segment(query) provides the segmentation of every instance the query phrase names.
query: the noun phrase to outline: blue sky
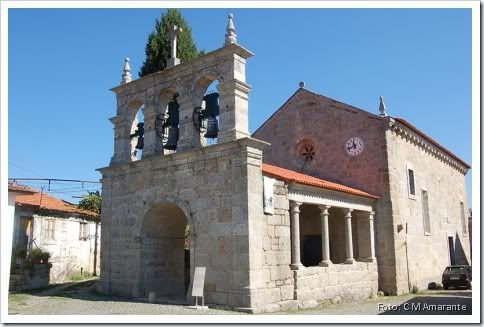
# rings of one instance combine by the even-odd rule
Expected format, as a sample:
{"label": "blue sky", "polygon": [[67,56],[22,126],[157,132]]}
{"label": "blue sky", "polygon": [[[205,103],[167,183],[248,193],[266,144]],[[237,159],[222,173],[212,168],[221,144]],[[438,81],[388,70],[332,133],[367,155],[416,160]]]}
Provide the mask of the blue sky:
{"label": "blue sky", "polygon": [[[384,95],[389,115],[405,118],[471,165],[471,9],[182,9],[183,14],[191,26],[198,47],[208,52],[223,45],[228,12],[233,12],[238,43],[257,54],[249,60],[247,68],[248,83],[252,85],[249,107],[249,122],[251,133],[259,126],[297,90],[299,81],[305,81],[307,89],[372,112],[378,113],[379,96]],[[120,83],[124,56],[130,56],[134,78],[144,59],[145,41],[162,9],[9,9],[9,154],[9,177],[35,177],[98,180],[100,175],[95,169],[108,165],[113,152],[113,130],[108,118],[115,115],[115,96],[109,89]],[[56,195],[75,202],[70,196],[85,194],[85,190],[70,192],[65,185]],[[469,205],[471,200],[471,173],[467,177]]]}

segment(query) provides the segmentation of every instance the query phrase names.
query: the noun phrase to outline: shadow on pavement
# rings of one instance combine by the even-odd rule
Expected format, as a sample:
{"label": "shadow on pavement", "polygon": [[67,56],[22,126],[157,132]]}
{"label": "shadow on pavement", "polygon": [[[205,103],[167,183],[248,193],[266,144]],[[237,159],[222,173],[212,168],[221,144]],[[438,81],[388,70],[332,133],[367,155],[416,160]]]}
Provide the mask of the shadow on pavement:
{"label": "shadow on pavement", "polygon": [[[28,292],[31,296],[40,297],[53,297],[75,299],[87,301],[106,301],[140,303],[148,303],[148,299],[139,299],[127,297],[105,295],[97,292],[96,287],[97,289],[98,279],[74,283],[66,283],[55,288],[51,288],[47,291],[37,292],[34,291]],[[169,298],[165,299],[157,299],[156,303],[179,305],[186,305],[186,301],[179,299],[174,299]]]}
{"label": "shadow on pavement", "polygon": [[384,308],[385,312],[380,313],[380,315],[468,315],[472,314],[472,295],[471,290],[467,292],[460,292],[456,293],[448,292],[439,292],[437,296],[418,296],[398,305],[392,305]]}

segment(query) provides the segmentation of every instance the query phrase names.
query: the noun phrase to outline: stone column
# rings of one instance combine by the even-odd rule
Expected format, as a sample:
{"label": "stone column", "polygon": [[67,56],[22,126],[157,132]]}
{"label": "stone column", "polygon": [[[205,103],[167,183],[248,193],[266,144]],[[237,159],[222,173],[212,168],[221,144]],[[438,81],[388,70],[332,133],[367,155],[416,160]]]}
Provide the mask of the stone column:
{"label": "stone column", "polygon": [[219,117],[219,128],[218,143],[222,143],[236,140],[241,138],[250,137],[250,134],[248,128],[248,95],[250,90],[250,86],[241,80],[233,79],[219,84],[217,88],[219,95],[220,116]]}
{"label": "stone column", "polygon": [[142,157],[145,158],[149,157],[155,154],[155,150],[157,139],[155,125],[155,121],[157,114],[156,108],[154,104],[154,99],[147,100],[143,109],[144,121],[144,149],[143,147]]}
{"label": "stone column", "polygon": [[300,210],[299,208],[302,203],[301,202],[291,201],[290,204],[291,226],[291,269],[297,270],[302,268],[302,265],[300,261],[300,239],[299,220],[299,216]]}
{"label": "stone column", "polygon": [[111,159],[110,164],[126,163],[131,161],[131,155],[130,151],[131,147],[131,142],[129,138],[130,128],[129,124],[127,122],[123,117],[118,115],[114,117],[110,118],[110,120],[114,126],[114,153]]}
{"label": "stone column", "polygon": [[348,264],[353,264],[355,261],[353,255],[352,229],[351,220],[352,216],[351,213],[354,209],[346,209],[345,220],[345,225],[346,247],[346,258],[345,263]]}
{"label": "stone column", "polygon": [[358,242],[359,252],[358,256],[360,261],[369,262],[376,262],[374,243],[374,221],[373,223],[374,212],[363,212],[358,214]]}
{"label": "stone column", "polygon": [[189,150],[199,146],[199,133],[195,129],[193,125],[192,116],[194,105],[193,97],[188,94],[182,94],[181,92],[178,98],[178,102],[180,106],[179,111],[179,117],[180,121],[179,126],[179,139],[177,145],[177,152]]}
{"label": "stone column", "polygon": [[320,262],[320,266],[324,266],[327,267],[331,265],[332,263],[330,259],[329,242],[329,233],[328,220],[329,214],[328,210],[331,206],[322,205],[318,207],[320,208],[321,223],[321,227],[322,247],[322,261]]}

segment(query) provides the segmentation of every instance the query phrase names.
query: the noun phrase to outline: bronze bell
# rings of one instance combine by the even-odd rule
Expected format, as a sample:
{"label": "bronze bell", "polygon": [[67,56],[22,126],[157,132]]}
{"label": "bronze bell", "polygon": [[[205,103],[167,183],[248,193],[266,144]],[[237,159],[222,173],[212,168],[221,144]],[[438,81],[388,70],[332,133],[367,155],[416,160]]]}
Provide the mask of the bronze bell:
{"label": "bronze bell", "polygon": [[135,147],[136,149],[141,150],[143,149],[144,145],[144,123],[142,122],[137,124],[137,131],[136,129],[135,133],[131,134],[130,137],[131,138],[137,137],[137,143]]}
{"label": "bronze bell", "polygon": [[164,145],[164,149],[171,150],[175,151],[177,147],[177,143],[179,136],[179,128],[175,127],[168,127],[168,138],[166,144]]}
{"label": "bronze bell", "polygon": [[144,138],[141,136],[139,136],[137,140],[137,144],[136,144],[135,148],[139,150],[142,150],[144,146]]}
{"label": "bronze bell", "polygon": [[205,138],[209,138],[213,139],[218,137],[218,130],[219,132],[218,125],[218,121],[216,117],[208,117],[207,122],[207,127],[206,132],[204,136]]}

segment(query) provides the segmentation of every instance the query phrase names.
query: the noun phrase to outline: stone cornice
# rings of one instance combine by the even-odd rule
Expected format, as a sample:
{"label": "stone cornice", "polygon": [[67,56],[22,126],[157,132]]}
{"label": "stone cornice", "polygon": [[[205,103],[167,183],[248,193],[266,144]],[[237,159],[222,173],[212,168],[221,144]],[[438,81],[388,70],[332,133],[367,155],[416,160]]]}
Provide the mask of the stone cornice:
{"label": "stone cornice", "polygon": [[337,192],[298,184],[293,184],[289,186],[287,198],[290,200],[305,203],[320,205],[325,205],[333,207],[347,208],[355,210],[370,212],[374,211],[372,204],[375,201],[366,198],[344,194]]}
{"label": "stone cornice", "polygon": [[[140,172],[147,171],[148,167],[155,165],[158,167],[164,166],[168,167],[183,162],[188,162],[190,158],[199,158],[203,156],[208,157],[212,156],[215,157],[222,151],[233,149],[237,147],[241,149],[246,149],[247,157],[260,159],[261,155],[256,152],[261,150],[271,144],[252,138],[248,137],[233,141],[210,145],[210,146],[196,148],[179,152],[168,154],[158,154],[139,160],[126,163],[119,163],[97,169],[102,175],[112,173],[117,174],[127,170]],[[249,149],[256,149],[256,151],[251,150]]]}
{"label": "stone cornice", "polygon": [[416,132],[415,131],[399,121],[394,119],[395,118],[388,117],[389,126],[391,131],[393,132],[398,136],[410,142],[416,146],[430,155],[447,164],[457,170],[461,173],[465,175],[470,167],[466,165],[460,160],[456,160],[454,155],[450,155],[448,151],[444,151],[441,146],[437,146],[433,140],[430,140],[426,137]]}
{"label": "stone cornice", "polygon": [[153,85],[158,84],[158,81],[168,78],[171,76],[176,75],[182,76],[192,74],[193,67],[203,67],[204,62],[215,60],[218,58],[230,55],[235,54],[245,59],[254,56],[254,53],[235,43],[215,50],[196,58],[190,62],[180,63],[180,64],[139,78],[128,83],[119,85],[110,89],[117,94],[122,93],[130,89],[137,90],[145,89],[144,84]]}

